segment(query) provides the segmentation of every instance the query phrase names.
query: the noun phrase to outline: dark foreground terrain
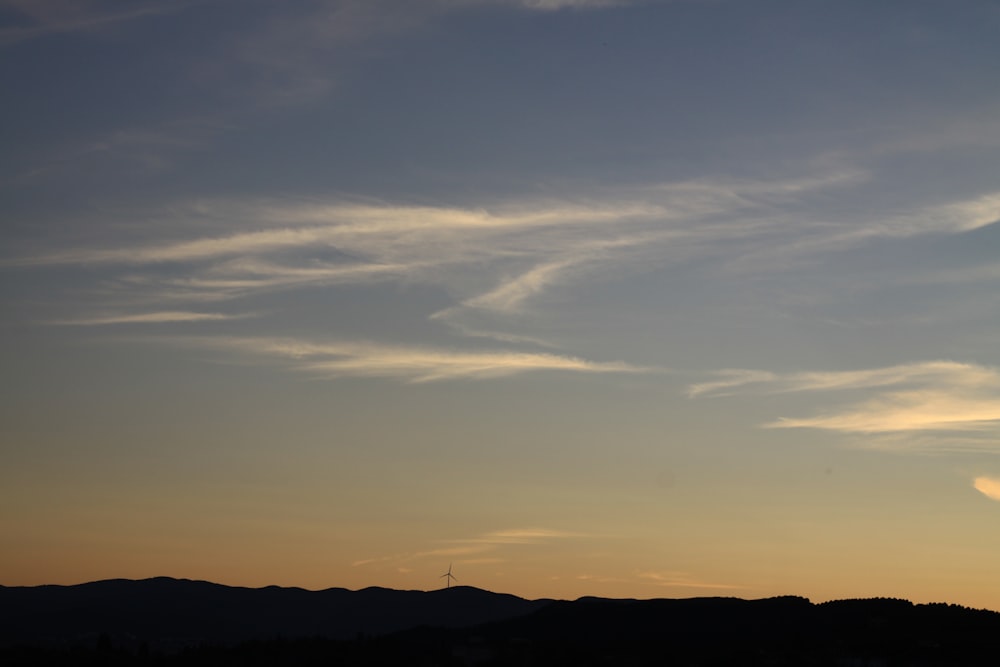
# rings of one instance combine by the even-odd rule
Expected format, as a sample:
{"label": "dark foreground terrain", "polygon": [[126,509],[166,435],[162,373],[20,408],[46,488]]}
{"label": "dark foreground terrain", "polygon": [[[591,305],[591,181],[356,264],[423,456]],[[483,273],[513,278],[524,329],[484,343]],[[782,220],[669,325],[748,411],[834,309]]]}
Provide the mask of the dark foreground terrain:
{"label": "dark foreground terrain", "polygon": [[857,667],[1000,665],[1000,613],[942,604],[920,605],[893,599],[849,600],[815,604],[797,596],[748,601],[734,598],[701,598],[677,600],[619,600],[584,598],[574,601],[526,600],[463,586],[429,592],[381,589],[312,591],[273,587],[258,589],[234,588],[203,582],[162,578],[140,581],[114,580],[74,586],[0,587],[0,665],[328,665],[332,666],[421,665],[823,665]]}

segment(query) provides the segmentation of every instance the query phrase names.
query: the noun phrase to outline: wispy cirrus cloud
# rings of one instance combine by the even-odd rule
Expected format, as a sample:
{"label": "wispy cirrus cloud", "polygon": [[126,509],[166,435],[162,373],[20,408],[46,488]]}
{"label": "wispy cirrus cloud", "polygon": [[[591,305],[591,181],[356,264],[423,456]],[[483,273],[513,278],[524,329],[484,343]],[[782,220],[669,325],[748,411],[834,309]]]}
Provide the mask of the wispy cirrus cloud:
{"label": "wispy cirrus cloud", "polygon": [[602,271],[634,271],[680,259],[719,252],[715,245],[775,238],[788,224],[781,216],[763,215],[778,201],[807,189],[842,185],[842,173],[826,179],[778,181],[771,183],[686,183],[610,193],[605,197],[580,201],[516,201],[479,208],[355,204],[338,201],[209,201],[171,209],[180,212],[179,225],[205,220],[219,234],[106,247],[75,247],[4,258],[0,264],[7,267],[102,266],[119,273],[117,284],[122,294],[132,291],[141,300],[200,301],[238,298],[257,293],[306,286],[393,281],[443,285],[457,296],[456,305],[439,313],[440,319],[477,329],[460,318],[470,311],[499,314],[517,312],[547,290],[592,277]]}
{"label": "wispy cirrus cloud", "polygon": [[[8,268],[84,267],[111,276],[95,286],[93,310],[110,310],[101,303],[159,305],[162,313],[201,312],[194,304],[231,300],[296,289],[384,283],[437,285],[455,296],[454,306],[428,315],[456,329],[518,345],[539,345],[533,336],[511,334],[462,319],[468,311],[495,318],[521,311],[547,289],[591,277],[602,268],[633,271],[644,263],[661,261],[654,256],[667,236],[673,240],[670,253],[695,252],[714,235],[737,236],[740,226],[708,221],[725,229],[703,228],[690,224],[724,212],[732,198],[732,187],[720,188],[715,198],[702,187],[683,186],[657,194],[658,200],[614,198],[601,201],[514,202],[489,209],[347,203],[334,201],[202,202],[189,208],[186,227],[205,219],[204,228],[220,230],[218,234],[170,238],[117,246],[72,248],[9,258],[0,262]],[[293,366],[317,375],[335,377],[384,377],[416,382],[462,378],[494,378],[541,370],[599,373],[641,372],[645,369],[621,362],[594,362],[572,356],[507,350],[465,351],[351,342],[320,346],[267,339],[219,339],[209,346],[221,351],[237,350],[291,362]],[[91,324],[126,323],[122,315],[88,318]]]}
{"label": "wispy cirrus cloud", "polygon": [[764,425],[771,428],[808,428],[866,434],[911,431],[981,431],[995,428],[1000,420],[1000,384],[987,393],[933,389],[890,392],[840,411],[806,418],[781,418]]}
{"label": "wispy cirrus cloud", "polygon": [[587,534],[575,532],[536,527],[493,530],[469,537],[443,541],[448,545],[419,551],[362,559],[352,562],[354,566],[376,565],[388,563],[397,563],[432,557],[446,557],[455,558],[455,562],[467,564],[503,562],[503,558],[493,556],[485,557],[481,554],[492,553],[513,545],[534,545],[539,546],[561,540],[589,538]]}
{"label": "wispy cirrus cloud", "polygon": [[730,393],[738,389],[771,393],[849,389],[860,389],[919,382],[924,383],[942,383],[954,386],[974,387],[991,385],[1000,380],[996,370],[982,366],[945,360],[905,364],[881,368],[844,371],[780,373],[759,370],[739,369],[728,369],[715,372],[719,379],[691,385],[688,389],[689,396],[718,395]]}
{"label": "wispy cirrus cloud", "polygon": [[[783,417],[763,424],[768,428],[803,428],[827,430],[850,434],[877,435],[948,432],[989,432],[1000,422],[1000,371],[994,367],[949,361],[932,361],[879,368],[847,371],[787,373],[745,370],[719,371],[719,379],[693,385],[687,390],[690,396],[721,396],[743,393],[778,394],[796,392],[847,392],[852,394],[876,392],[873,396],[817,415],[805,417]],[[976,443],[993,447],[1000,446],[1000,439],[976,439]],[[936,444],[947,447],[948,438],[942,438]],[[968,447],[970,443],[963,441],[959,446]]]}
{"label": "wispy cirrus cloud", "polygon": [[494,546],[487,544],[469,544],[471,545],[444,547],[436,548],[413,552],[408,552],[355,560],[351,564],[356,567],[375,565],[381,565],[389,563],[396,564],[426,558],[437,558],[441,557],[460,558],[460,562],[467,562],[467,557],[476,556],[493,550]]}
{"label": "wispy cirrus cloud", "polygon": [[[672,217],[662,206],[646,203],[609,202],[595,205],[521,204],[499,210],[379,205],[355,205],[332,202],[324,204],[285,202],[203,202],[189,214],[239,220],[242,226],[265,225],[265,228],[219,236],[114,248],[82,248],[5,260],[5,264],[14,266],[92,264],[140,265],[207,261],[239,256],[254,256],[319,245],[339,249],[346,254],[404,256],[427,251],[430,244],[446,243],[445,251],[463,247],[463,238],[468,235],[476,241],[532,230],[567,240],[559,233],[591,226],[598,234],[609,226],[623,226],[635,221]],[[528,249],[516,246],[498,249],[495,254],[518,256]]]}
{"label": "wispy cirrus cloud", "polygon": [[253,317],[253,314],[232,314],[179,311],[160,311],[154,312],[110,315],[53,321],[53,324],[72,326],[97,326],[123,324],[149,324],[218,321],[238,319]]}
{"label": "wispy cirrus cloud", "polygon": [[[168,238],[139,240],[129,244],[68,247],[9,255],[0,262],[6,270],[75,267],[101,270],[102,279],[92,310],[109,310],[99,300],[153,305],[163,311],[197,311],[197,304],[246,298],[295,289],[381,284],[426,285],[442,288],[452,303],[426,315],[464,334],[489,337],[511,344],[552,344],[528,333],[504,331],[506,323],[529,314],[548,294],[623,274],[634,274],[688,261],[717,264],[720,269],[772,271],[774,254],[815,253],[827,242],[838,248],[849,238],[857,244],[874,234],[960,233],[988,223],[995,194],[909,213],[915,221],[872,228],[865,219],[833,225],[806,215],[810,197],[864,181],[865,174],[840,170],[811,176],[765,181],[701,181],[599,190],[585,198],[507,200],[476,207],[398,205],[337,199],[206,200],[170,208],[174,230]],[[331,354],[311,367],[333,374],[407,377],[414,381],[447,377],[488,377],[520,372],[520,368],[574,368],[580,370],[625,370],[552,355],[499,355],[370,354],[355,346],[351,352]],[[895,382],[894,373],[944,373],[939,366],[839,374],[767,375],[766,371],[730,370],[689,389],[692,396],[707,395],[755,384],[777,391]]]}
{"label": "wispy cirrus cloud", "polygon": [[699,579],[688,572],[678,571],[644,571],[637,574],[639,578],[663,587],[717,590],[736,590],[749,588],[747,586],[713,582]]}
{"label": "wispy cirrus cloud", "polygon": [[1000,220],[1000,192],[993,191],[962,200],[913,206],[903,206],[896,210],[872,211],[865,219],[846,224],[834,221],[819,222],[805,225],[795,234],[791,234],[774,244],[750,248],[729,265],[730,270],[742,272],[766,269],[781,269],[803,260],[863,246],[871,242],[888,239],[902,240],[927,235],[958,235],[988,226]]}
{"label": "wispy cirrus cloud", "polygon": [[589,537],[588,534],[569,531],[533,527],[535,528],[521,528],[490,531],[478,537],[461,540],[465,542],[493,544],[534,544],[554,540]]}
{"label": "wispy cirrus cloud", "polygon": [[280,360],[294,368],[319,377],[381,377],[416,383],[446,380],[498,378],[529,372],[552,371],[587,373],[641,373],[651,370],[619,362],[595,362],[573,357],[548,354],[505,351],[468,351],[344,341],[317,342],[283,338],[221,337],[191,337],[167,339],[177,344],[251,354],[255,356]]}

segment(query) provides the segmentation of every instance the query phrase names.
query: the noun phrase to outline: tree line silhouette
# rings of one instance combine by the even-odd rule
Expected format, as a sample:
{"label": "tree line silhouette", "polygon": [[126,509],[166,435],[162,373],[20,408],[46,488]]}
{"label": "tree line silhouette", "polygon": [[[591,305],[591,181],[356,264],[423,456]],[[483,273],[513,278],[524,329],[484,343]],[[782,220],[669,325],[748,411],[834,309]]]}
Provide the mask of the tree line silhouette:
{"label": "tree line silhouette", "polygon": [[845,600],[816,604],[797,596],[752,600],[717,598],[638,600],[584,598],[574,601],[528,600],[463,586],[428,592],[383,589],[311,591],[296,589],[240,589],[199,582],[161,579],[142,582],[112,581],[73,587],[0,588],[0,665],[182,666],[189,665],[467,666],[534,665],[724,665],[874,667],[923,667],[995,664],[1000,651],[1000,613],[947,604],[914,604],[905,600],[881,598]]}

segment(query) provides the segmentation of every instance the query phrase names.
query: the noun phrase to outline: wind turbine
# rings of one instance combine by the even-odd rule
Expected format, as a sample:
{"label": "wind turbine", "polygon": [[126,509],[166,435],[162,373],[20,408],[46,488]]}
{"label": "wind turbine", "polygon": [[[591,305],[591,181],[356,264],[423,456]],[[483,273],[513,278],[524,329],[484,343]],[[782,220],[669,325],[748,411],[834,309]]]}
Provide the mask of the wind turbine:
{"label": "wind turbine", "polygon": [[457,580],[451,573],[452,569],[452,565],[453,564],[449,563],[449,567],[446,573],[439,578],[446,578],[446,588],[450,588],[450,584],[452,580]]}

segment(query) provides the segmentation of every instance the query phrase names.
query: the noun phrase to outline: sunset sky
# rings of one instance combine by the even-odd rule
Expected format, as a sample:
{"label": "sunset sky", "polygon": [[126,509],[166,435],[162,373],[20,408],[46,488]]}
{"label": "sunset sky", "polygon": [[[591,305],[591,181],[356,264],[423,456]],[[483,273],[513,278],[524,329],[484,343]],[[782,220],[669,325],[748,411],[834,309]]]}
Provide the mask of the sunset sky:
{"label": "sunset sky", "polygon": [[439,588],[450,563],[457,583],[534,598],[806,595],[813,600],[886,596],[1000,609],[1000,6],[995,0],[132,0],[0,0],[0,396],[0,585],[28,585],[164,575],[248,586]]}

